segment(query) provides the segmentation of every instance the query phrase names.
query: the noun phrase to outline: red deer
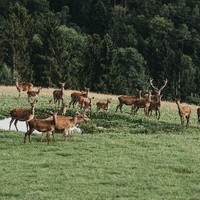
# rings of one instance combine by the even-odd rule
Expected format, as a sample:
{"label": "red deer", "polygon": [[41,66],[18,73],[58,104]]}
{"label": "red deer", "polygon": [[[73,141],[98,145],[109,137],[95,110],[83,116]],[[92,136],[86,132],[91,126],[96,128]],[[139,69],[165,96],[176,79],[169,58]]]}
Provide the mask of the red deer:
{"label": "red deer", "polygon": [[108,97],[106,101],[100,101],[96,103],[97,108],[96,106],[96,112],[99,112],[101,109],[107,112],[108,112],[109,108],[109,104],[111,103],[111,99],[109,98]]}
{"label": "red deer", "polygon": [[84,98],[84,100],[82,104],[82,107],[85,113],[87,110],[88,110],[91,115],[92,107],[92,99],[94,99],[94,97],[90,98]]}
{"label": "red deer", "polygon": [[[72,116],[69,116],[57,115],[57,123],[55,128],[55,132],[60,132],[58,133],[62,132],[63,134],[63,139],[65,140],[67,136],[70,136],[70,128],[73,128],[74,126],[83,122],[87,122],[91,120],[86,116],[86,115],[78,113],[77,111],[72,118]],[[41,138],[41,142],[42,141],[44,133],[43,133]],[[51,118],[53,117],[49,117],[49,118],[46,119],[48,120],[53,119]]]}
{"label": "red deer", "polygon": [[27,90],[28,99],[29,103],[33,102],[33,100],[34,102],[37,97],[38,96],[39,96],[40,91],[42,88],[43,87],[39,87],[39,88],[36,89],[38,90],[32,90],[32,89],[28,91]]}
{"label": "red deer", "polygon": [[[122,111],[122,109],[123,105],[132,106],[135,100],[138,99],[138,96],[134,95],[136,96],[131,96],[123,95],[118,97],[119,103],[116,107],[116,111],[115,112],[119,111],[118,110],[119,108],[121,113]],[[142,92],[140,89],[139,94],[139,98],[141,98],[141,94]]]}
{"label": "red deer", "polygon": [[85,86],[85,92],[75,92],[71,93],[71,100],[69,104],[69,108],[70,108],[72,104],[74,109],[76,103],[77,103],[78,101],[82,108],[83,101],[83,98],[88,98],[90,88],[86,88]]}
{"label": "red deer", "polygon": [[[58,103],[58,109],[60,106],[60,100],[62,104],[61,105],[63,104],[64,98],[64,87],[66,83],[67,82],[59,82],[61,86],[61,90],[54,90],[53,93],[53,99],[54,104]],[[51,103],[52,101],[53,100],[50,101]]]}
{"label": "red deer", "polygon": [[18,81],[18,77],[16,80],[16,84],[15,84],[17,89],[19,93],[18,99],[19,98],[20,98],[22,90],[23,91],[29,91],[33,86],[33,84],[31,83],[23,83],[25,82],[19,83]]}
{"label": "red deer", "polygon": [[137,112],[139,108],[144,108],[144,111],[145,115],[148,115],[148,110],[150,105],[151,99],[151,90],[149,90],[148,93],[148,97],[146,98],[140,98],[135,100],[132,105],[132,113],[134,110],[134,114],[136,114],[136,112]]}
{"label": "red deer", "polygon": [[10,111],[11,121],[10,120],[9,131],[11,128],[11,126],[14,120],[14,124],[17,131],[18,131],[17,124],[18,121],[24,121],[26,122],[27,132],[28,130],[28,121],[34,118],[35,106],[35,105],[37,101],[37,100],[31,103],[31,109],[17,108],[14,109]]}
{"label": "red deer", "polygon": [[151,115],[153,110],[155,110],[156,117],[159,121],[160,117],[160,113],[161,101],[162,95],[157,95],[156,93],[156,100],[151,100],[148,112],[149,114],[147,115]]}
{"label": "red deer", "polygon": [[25,134],[24,139],[24,143],[26,143],[26,139],[28,135],[29,141],[30,143],[31,141],[31,134],[32,134],[34,130],[36,130],[43,133],[43,132],[47,132],[48,145],[49,143],[51,134],[52,136],[54,131],[55,131],[55,127],[57,123],[57,113],[52,113],[53,119],[40,119],[34,118],[29,121],[28,120],[29,129]]}
{"label": "red deer", "polygon": [[176,99],[175,100],[175,101],[178,107],[178,111],[180,116],[182,126],[183,124],[183,127],[186,119],[186,127],[188,127],[189,123],[189,121],[191,113],[191,107],[187,105],[182,105],[180,104],[180,100]]}

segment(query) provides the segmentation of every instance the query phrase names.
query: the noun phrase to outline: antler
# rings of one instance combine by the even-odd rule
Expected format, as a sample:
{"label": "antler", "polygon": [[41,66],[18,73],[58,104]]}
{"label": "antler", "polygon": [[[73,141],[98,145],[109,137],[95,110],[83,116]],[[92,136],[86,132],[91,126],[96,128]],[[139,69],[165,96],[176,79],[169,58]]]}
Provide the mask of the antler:
{"label": "antler", "polygon": [[153,79],[150,79],[150,84],[156,91],[156,92],[160,94],[162,90],[166,87],[168,80],[166,80],[168,79],[164,80],[164,84],[160,89],[156,88],[153,84]]}
{"label": "antler", "polygon": [[161,92],[167,84],[168,80],[167,79],[164,81],[164,84],[160,89]]}
{"label": "antler", "polygon": [[153,88],[157,91],[159,91],[159,89],[154,86],[153,83],[153,79],[150,79],[150,84],[152,87]]}

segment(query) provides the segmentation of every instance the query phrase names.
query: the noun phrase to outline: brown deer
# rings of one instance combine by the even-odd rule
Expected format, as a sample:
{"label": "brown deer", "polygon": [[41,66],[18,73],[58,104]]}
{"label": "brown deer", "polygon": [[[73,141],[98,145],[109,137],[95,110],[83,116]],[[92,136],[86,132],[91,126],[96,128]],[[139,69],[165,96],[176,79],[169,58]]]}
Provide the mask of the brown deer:
{"label": "brown deer", "polygon": [[[61,105],[63,105],[64,97],[64,89],[66,82],[59,82],[61,86],[61,89],[59,90],[54,90],[53,93],[53,99],[54,104],[58,103],[58,109],[60,106],[60,102],[61,100]],[[50,101],[51,103],[52,101],[53,100]]]}
{"label": "brown deer", "polygon": [[136,114],[139,108],[144,108],[144,114],[147,115],[148,115],[148,110],[150,105],[151,99],[151,89],[150,91],[149,89],[147,98],[140,98],[135,100],[132,105],[132,109],[131,109],[134,114]]}
{"label": "brown deer", "polygon": [[65,115],[66,111],[67,111],[67,107],[66,103],[63,103],[60,110],[61,114],[61,115]]}
{"label": "brown deer", "polygon": [[15,84],[17,89],[19,93],[19,94],[18,98],[20,98],[21,94],[22,91],[26,91],[30,90],[33,86],[33,84],[31,83],[23,83],[25,82],[19,83],[18,81],[18,77],[16,80],[16,84]]}
{"label": "brown deer", "polygon": [[91,114],[92,108],[92,99],[94,99],[94,97],[91,98],[87,97],[89,98],[84,98],[83,105],[82,103],[82,107],[84,111],[84,112],[89,111],[90,115]]}
{"label": "brown deer", "polygon": [[28,121],[34,118],[35,110],[35,105],[37,101],[36,99],[34,102],[30,103],[31,107],[31,109],[17,108],[14,109],[10,111],[11,120],[9,126],[9,131],[11,128],[11,126],[14,120],[14,124],[17,131],[18,131],[17,124],[18,121],[24,121],[26,122],[27,132],[28,130]]}
{"label": "brown deer", "polygon": [[[122,109],[123,105],[132,106],[135,100],[138,99],[138,95],[137,97],[136,95],[132,96],[123,95],[118,97],[119,103],[116,107],[116,111],[115,112],[119,111],[118,110],[119,108],[121,113],[122,111]],[[142,90],[139,90],[139,98],[141,98],[141,96]]]}
{"label": "brown deer", "polygon": [[153,83],[153,79],[150,79],[150,83],[151,87],[155,90],[156,94],[157,95],[152,95],[152,100],[157,100],[157,96],[160,96],[162,91],[166,86],[168,82],[168,80],[167,79],[163,81],[164,83],[165,84],[161,87],[160,88],[160,89],[154,86]]}
{"label": "brown deer", "polygon": [[108,112],[109,108],[109,104],[111,103],[111,98],[107,98],[107,100],[105,101],[98,101],[96,104],[96,110],[97,114],[101,109],[104,111]]}
{"label": "brown deer", "polygon": [[[73,115],[75,116],[69,116],[57,115],[57,123],[55,128],[55,132],[59,132],[60,134],[60,131],[63,135],[63,139],[65,140],[68,135],[69,137],[71,133],[70,128],[72,128],[78,124],[85,122],[86,122],[90,121],[90,117],[89,119],[86,115],[82,114],[79,114],[81,113],[77,112]],[[44,133],[42,133],[41,142],[43,139],[43,137]],[[48,120],[53,119],[51,118],[53,117],[49,117],[49,118],[46,119]]]}
{"label": "brown deer", "polygon": [[148,111],[148,115],[151,115],[153,110],[155,110],[156,117],[159,121],[160,117],[161,114],[160,113],[161,101],[162,95],[160,95],[156,94],[156,100],[151,100],[150,105]]}
{"label": "brown deer", "polygon": [[70,108],[72,104],[74,109],[74,106],[75,108],[76,103],[80,103],[78,104],[81,105],[81,108],[84,100],[83,98],[88,98],[90,88],[85,87],[84,90],[85,88],[85,92],[75,92],[71,93],[71,100],[69,104],[69,108]]}
{"label": "brown deer", "polygon": [[186,127],[188,127],[189,123],[189,121],[191,113],[191,107],[187,105],[182,105],[180,104],[180,100],[176,99],[175,100],[175,101],[178,107],[178,111],[180,116],[181,122],[181,123],[184,127],[185,121],[186,119]]}
{"label": "brown deer", "polygon": [[32,90],[32,89],[27,91],[28,99],[29,103],[33,102],[36,98],[37,100],[37,96],[39,96],[40,92],[40,91],[42,88],[43,87],[39,87],[39,88],[36,89],[38,90]]}
{"label": "brown deer", "polygon": [[34,130],[36,130],[43,133],[43,132],[47,132],[48,145],[50,140],[51,135],[53,135],[54,130],[55,132],[55,127],[57,123],[57,113],[52,113],[53,118],[51,119],[40,119],[34,118],[29,121],[28,120],[29,129],[25,134],[24,139],[24,143],[26,143],[26,139],[28,135],[29,142],[31,142],[31,134],[32,134]]}
{"label": "brown deer", "polygon": [[197,115],[198,123],[200,123],[200,107],[198,107],[197,110]]}

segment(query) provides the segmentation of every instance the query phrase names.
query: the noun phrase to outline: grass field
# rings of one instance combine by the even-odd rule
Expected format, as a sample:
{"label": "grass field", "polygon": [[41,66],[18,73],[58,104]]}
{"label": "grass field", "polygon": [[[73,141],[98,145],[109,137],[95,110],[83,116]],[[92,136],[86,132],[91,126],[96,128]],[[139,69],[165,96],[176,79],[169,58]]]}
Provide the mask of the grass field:
{"label": "grass field", "polygon": [[[67,141],[63,142],[60,134],[56,134],[55,141],[47,145],[46,141],[40,142],[40,135],[35,133],[32,137],[32,143],[23,144],[24,133],[20,132],[0,130],[0,155],[1,159],[0,172],[0,199],[23,199],[27,200],[31,199],[88,200],[106,200],[110,199],[129,200],[137,199],[142,200],[200,200],[200,141],[199,126],[197,122],[196,110],[196,106],[192,105],[192,114],[189,128],[185,128],[181,127],[177,107],[175,103],[171,102],[162,102],[161,117],[159,121],[155,119],[155,116],[147,117],[144,116],[143,110],[139,110],[138,114],[134,116],[130,112],[130,107],[123,107],[124,113],[115,113],[115,109],[118,102],[117,96],[92,93],[89,95],[95,97],[93,104],[98,100],[110,97],[112,98],[111,108],[106,119],[102,113],[97,116],[93,113],[89,123],[81,125],[84,134],[75,134]],[[0,118],[2,119],[9,116],[9,111],[15,107],[21,107],[30,108],[25,92],[21,98],[17,99],[18,94],[15,87],[6,87],[0,86]],[[36,116],[46,117],[49,111],[55,110],[55,105],[47,103],[52,97],[53,88],[49,89],[42,89],[38,101],[36,108]],[[65,91],[65,101],[69,102],[71,90]],[[68,109],[67,113],[70,115],[74,112]]]}

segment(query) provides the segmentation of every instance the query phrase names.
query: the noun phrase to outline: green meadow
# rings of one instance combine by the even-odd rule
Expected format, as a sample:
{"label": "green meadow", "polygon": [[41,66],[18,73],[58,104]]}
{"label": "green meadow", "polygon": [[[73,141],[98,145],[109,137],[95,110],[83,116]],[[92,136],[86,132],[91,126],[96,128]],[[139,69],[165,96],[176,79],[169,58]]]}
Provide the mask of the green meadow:
{"label": "green meadow", "polygon": [[[187,128],[181,126],[176,104],[172,102],[163,102],[161,108],[161,117],[159,121],[155,118],[154,112],[151,117],[145,117],[142,109],[138,111],[137,115],[130,114],[130,107],[124,105],[122,114],[119,112],[115,113],[115,109],[118,103],[117,96],[113,96],[112,102],[107,116],[103,113],[95,114],[95,103],[100,99],[106,99],[107,95],[102,94],[93,100],[93,111],[90,117],[92,121],[80,125],[83,134],[74,133],[68,140],[63,141],[60,133],[55,134],[55,141],[47,145],[47,141],[40,142],[41,134],[32,134],[32,142],[24,144],[23,141],[24,133],[20,132],[0,130],[0,155],[1,159],[0,170],[0,199],[5,200],[15,199],[26,200],[33,199],[82,200],[108,200],[112,199],[127,200],[177,200],[200,200],[200,143],[199,124],[197,123],[196,106],[191,105],[192,111],[189,127]],[[10,110],[16,107],[30,108],[25,92],[20,99],[17,99],[18,94],[15,87],[4,89],[0,88],[0,119],[9,117]],[[43,89],[38,99],[35,111],[37,117],[47,117],[50,111],[56,111],[55,105],[49,104],[49,100],[52,96],[51,91],[46,93],[47,89]],[[66,114],[72,115],[75,110],[69,109]],[[70,96],[68,92],[64,101],[69,102]]]}

